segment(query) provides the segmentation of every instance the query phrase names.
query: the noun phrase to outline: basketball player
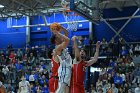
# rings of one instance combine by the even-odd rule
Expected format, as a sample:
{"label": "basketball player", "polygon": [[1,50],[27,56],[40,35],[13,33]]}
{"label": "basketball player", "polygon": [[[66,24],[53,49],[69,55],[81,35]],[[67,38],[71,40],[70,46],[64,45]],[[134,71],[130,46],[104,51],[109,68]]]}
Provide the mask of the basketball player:
{"label": "basketball player", "polygon": [[[51,60],[52,68],[51,67],[52,74],[49,80],[49,89],[50,93],[55,93],[56,89],[57,91],[58,85],[58,78],[59,80],[58,73],[59,64],[57,56],[55,59],[54,52],[56,50],[51,49],[48,53],[48,55]],[[55,61],[56,60],[58,61]]]}
{"label": "basketball player", "polygon": [[73,60],[72,73],[71,81],[70,86],[70,93],[85,93],[83,82],[84,82],[85,73],[86,67],[87,67],[93,64],[97,61],[99,53],[100,43],[101,42],[97,42],[96,45],[96,52],[93,58],[90,59],[92,60],[87,61],[85,60],[86,54],[85,50],[83,49],[79,50],[78,46],[77,45],[77,38],[78,37],[74,36],[72,38],[74,44],[73,45],[75,55],[75,59]]}
{"label": "basketball player", "polygon": [[[68,31],[64,28],[58,24],[56,23],[55,23],[51,25],[51,31],[55,34],[51,39],[52,43],[54,43],[56,45],[55,50],[55,56],[54,54],[55,58],[57,56],[59,60],[60,64],[58,71],[59,81],[58,88],[56,92],[57,93],[64,93],[68,92],[69,87],[68,89],[68,87],[71,79],[71,70],[72,60],[70,54],[68,53],[68,49],[66,47],[68,46],[70,39],[69,41],[68,35]],[[64,31],[64,34],[66,35],[61,34],[60,31]]]}
{"label": "basketball player", "polygon": [[21,82],[19,82],[19,88],[18,93],[31,93],[30,89],[30,85],[28,81],[27,82],[24,76],[21,77]]}

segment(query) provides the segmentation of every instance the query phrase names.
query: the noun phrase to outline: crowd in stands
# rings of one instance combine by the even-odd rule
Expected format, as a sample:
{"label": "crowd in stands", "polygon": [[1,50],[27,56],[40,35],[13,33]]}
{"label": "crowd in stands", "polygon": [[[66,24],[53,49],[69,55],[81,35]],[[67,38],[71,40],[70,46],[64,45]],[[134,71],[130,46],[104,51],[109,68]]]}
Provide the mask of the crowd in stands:
{"label": "crowd in stands", "polygon": [[[136,57],[140,55],[140,45],[139,44],[133,44],[128,46],[126,43],[121,37],[117,43],[112,39],[110,42],[107,42],[105,39],[102,40],[102,45],[100,50],[100,56],[111,56],[106,65],[101,67],[101,72],[96,72],[96,75],[95,72],[94,73],[91,73],[91,75],[92,77],[90,77],[91,83],[90,84],[90,91],[91,93],[140,93],[140,69],[139,69],[139,66],[134,64],[133,58],[135,55]],[[48,61],[47,61],[47,51],[49,50],[44,45],[43,47],[31,47],[31,48],[28,48],[27,47],[25,49],[13,49],[12,45],[9,45],[6,50],[2,50],[0,51],[0,71],[2,76],[3,75],[4,76],[4,81],[2,81],[6,87],[7,90],[7,93],[12,93],[13,90],[13,93],[17,93],[18,90],[18,85],[21,77],[20,76],[24,74],[26,78],[26,80],[30,82],[30,87],[31,87],[32,93],[37,93],[37,91],[39,91],[38,93],[49,93],[48,79],[49,80],[50,72],[51,72],[50,70]],[[79,47],[88,47],[90,44],[91,46],[89,48],[86,48],[88,52],[91,52],[90,50],[92,50],[93,53],[89,53],[89,56],[92,56],[92,54],[94,54],[94,45],[91,45],[91,43],[87,38],[82,39],[79,40]],[[93,48],[92,49],[90,49],[91,47],[92,46]],[[97,75],[97,73],[99,74]]]}
{"label": "crowd in stands", "polygon": [[20,50],[22,49],[14,50],[13,48],[9,48],[9,46],[6,51],[1,51],[0,54],[0,73],[1,71],[4,77],[4,83],[7,89],[7,93],[11,93],[11,91],[15,92],[16,93],[18,91],[19,83],[21,80],[21,76],[25,74],[26,80],[30,82],[30,86],[31,86],[32,93],[37,93],[37,91],[42,91],[38,93],[49,93],[48,86],[49,74],[49,70],[47,66],[48,64],[46,59],[44,59],[48,56],[45,54],[47,54],[46,50],[43,46],[43,48],[33,48],[35,47],[29,48],[24,49],[26,50]]}
{"label": "crowd in stands", "polygon": [[132,44],[128,46],[123,40],[121,37],[116,45],[114,41],[113,38],[109,44],[104,38],[102,41],[103,44],[102,45],[101,51],[100,53],[104,55],[106,54],[107,56],[109,53],[110,57],[109,60],[106,61],[109,61],[104,64],[104,62],[100,72],[95,72],[90,74],[92,74],[91,81],[91,93],[140,93],[140,73],[139,64],[134,64],[133,59],[135,57],[139,57],[140,53],[140,48],[139,44]]}

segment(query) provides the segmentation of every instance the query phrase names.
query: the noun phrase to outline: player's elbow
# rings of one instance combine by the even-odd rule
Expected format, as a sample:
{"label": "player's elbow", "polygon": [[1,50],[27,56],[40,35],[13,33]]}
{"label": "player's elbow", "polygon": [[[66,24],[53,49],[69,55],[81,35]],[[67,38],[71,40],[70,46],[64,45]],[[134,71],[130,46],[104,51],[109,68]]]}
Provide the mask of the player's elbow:
{"label": "player's elbow", "polygon": [[66,42],[69,43],[70,41],[69,37],[68,39],[67,37]]}
{"label": "player's elbow", "polygon": [[96,59],[94,58],[92,62],[93,64],[97,62],[98,59]]}
{"label": "player's elbow", "polygon": [[94,63],[96,63],[98,60],[99,59],[94,59]]}

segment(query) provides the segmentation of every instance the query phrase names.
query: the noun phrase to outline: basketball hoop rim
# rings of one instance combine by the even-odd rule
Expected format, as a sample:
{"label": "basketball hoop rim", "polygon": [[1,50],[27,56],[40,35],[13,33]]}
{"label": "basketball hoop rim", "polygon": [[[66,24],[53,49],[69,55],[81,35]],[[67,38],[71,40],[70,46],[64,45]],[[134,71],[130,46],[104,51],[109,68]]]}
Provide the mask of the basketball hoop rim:
{"label": "basketball hoop rim", "polygon": [[75,14],[69,14],[70,12],[74,12],[72,10],[68,9],[63,12],[65,12],[67,13],[63,15],[68,16],[79,16],[79,14],[75,12],[73,13]]}

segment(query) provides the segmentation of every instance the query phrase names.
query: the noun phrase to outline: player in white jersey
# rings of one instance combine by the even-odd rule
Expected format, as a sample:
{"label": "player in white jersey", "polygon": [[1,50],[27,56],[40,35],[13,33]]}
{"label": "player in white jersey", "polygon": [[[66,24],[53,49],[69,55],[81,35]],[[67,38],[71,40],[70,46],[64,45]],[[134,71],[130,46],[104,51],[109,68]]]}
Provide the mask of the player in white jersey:
{"label": "player in white jersey", "polygon": [[[70,39],[69,41],[68,35],[68,31],[60,25],[57,23],[53,23],[53,25],[52,23],[50,27],[51,29],[51,30],[54,34],[51,39],[51,43],[56,45],[55,49],[54,58],[56,58],[57,57],[59,61],[57,61],[61,63],[60,64],[58,71],[59,81],[58,90],[57,88],[56,93],[67,93],[69,88],[67,87],[69,84],[71,76],[71,66],[72,60],[70,54],[68,53],[68,49],[66,47],[68,46]],[[64,31],[64,35],[60,33],[60,31]]]}
{"label": "player in white jersey", "polygon": [[[59,54],[58,57],[60,61],[60,66],[58,70],[59,81],[59,83],[60,81],[59,86],[56,92],[57,93],[63,93],[64,92],[65,93],[64,90],[66,87],[67,85],[67,88],[70,84],[71,76],[71,71],[72,59],[69,53],[68,52],[68,48],[67,48],[63,50],[60,56]],[[69,91],[68,89],[67,92]]]}
{"label": "player in white jersey", "polygon": [[19,88],[18,93],[31,93],[30,90],[30,85],[28,81],[27,82],[24,76],[21,77],[21,82],[19,82]]}

